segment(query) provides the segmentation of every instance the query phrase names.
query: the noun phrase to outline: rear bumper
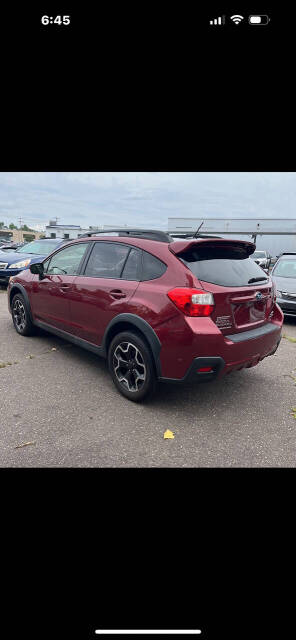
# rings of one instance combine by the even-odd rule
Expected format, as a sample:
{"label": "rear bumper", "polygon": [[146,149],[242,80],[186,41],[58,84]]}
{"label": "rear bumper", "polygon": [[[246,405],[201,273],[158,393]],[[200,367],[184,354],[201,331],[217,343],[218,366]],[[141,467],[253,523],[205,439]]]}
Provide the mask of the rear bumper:
{"label": "rear bumper", "polygon": [[[275,345],[269,353],[251,359],[249,358],[244,360],[225,363],[224,359],[220,356],[195,357],[183,378],[167,378],[163,377],[159,378],[160,381],[169,383],[206,382],[210,382],[233,371],[252,367],[258,364],[262,359],[275,353],[281,341],[281,335]],[[211,368],[211,370],[207,372],[200,371],[201,368]]]}
{"label": "rear bumper", "polygon": [[[272,320],[258,328],[241,332],[234,334],[224,335],[210,318],[191,318],[187,317],[185,321],[188,330],[184,329],[184,322],[173,332],[165,331],[159,336],[162,346],[160,354],[162,375],[161,379],[183,382],[192,379],[203,381],[209,381],[233,371],[254,366],[266,357],[275,353],[280,342],[283,319],[283,314],[279,307],[275,304]],[[200,357],[206,363],[199,366],[211,366],[210,358],[220,358],[220,365],[215,366],[212,372],[201,374],[197,372]]]}
{"label": "rear bumper", "polygon": [[[225,367],[225,363],[222,357],[218,356],[210,356],[208,357],[198,357],[194,358],[184,377],[180,379],[176,378],[167,378],[163,377],[159,378],[160,381],[167,382],[176,383],[195,382],[208,382],[212,381],[218,377],[220,373]],[[198,371],[202,368],[211,368],[211,371],[207,372]]]}

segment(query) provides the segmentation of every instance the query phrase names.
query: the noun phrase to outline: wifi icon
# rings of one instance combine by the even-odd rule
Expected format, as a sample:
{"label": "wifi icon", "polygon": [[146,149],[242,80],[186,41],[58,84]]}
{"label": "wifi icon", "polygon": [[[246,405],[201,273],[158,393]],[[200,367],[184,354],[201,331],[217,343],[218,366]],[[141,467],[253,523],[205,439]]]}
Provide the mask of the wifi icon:
{"label": "wifi icon", "polygon": [[239,15],[234,15],[229,18],[236,24],[239,24],[244,18],[243,16]]}

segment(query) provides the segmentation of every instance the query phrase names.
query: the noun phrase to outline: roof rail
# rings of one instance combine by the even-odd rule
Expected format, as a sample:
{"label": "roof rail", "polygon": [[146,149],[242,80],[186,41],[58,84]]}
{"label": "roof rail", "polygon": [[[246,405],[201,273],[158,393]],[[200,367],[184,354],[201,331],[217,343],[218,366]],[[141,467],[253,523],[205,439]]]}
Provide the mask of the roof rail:
{"label": "roof rail", "polygon": [[138,238],[153,240],[168,243],[174,242],[172,238],[168,233],[158,230],[135,229],[117,228],[109,228],[111,229],[97,230],[93,230],[78,236],[80,238],[85,237],[89,237],[93,235],[113,233],[116,232],[119,234],[119,237],[140,237]]}

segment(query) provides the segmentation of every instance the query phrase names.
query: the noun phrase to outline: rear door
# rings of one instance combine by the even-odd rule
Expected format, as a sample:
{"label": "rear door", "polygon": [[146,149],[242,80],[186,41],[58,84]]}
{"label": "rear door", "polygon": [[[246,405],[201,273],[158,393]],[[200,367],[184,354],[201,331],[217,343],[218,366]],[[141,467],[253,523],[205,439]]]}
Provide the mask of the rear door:
{"label": "rear door", "polygon": [[249,256],[251,243],[225,241],[227,242],[213,241],[201,241],[194,244],[190,242],[190,247],[178,256],[194,274],[204,290],[214,293],[215,307],[211,317],[223,334],[235,333],[256,328],[266,323],[271,313],[274,303],[274,292],[271,279]]}
{"label": "rear door", "polygon": [[138,286],[141,263],[141,254],[140,250],[118,242],[95,241],[83,273],[74,279],[70,307],[71,319],[73,330],[77,336],[94,344],[101,345],[105,330],[111,319],[120,313],[124,313],[130,310],[130,301]]}

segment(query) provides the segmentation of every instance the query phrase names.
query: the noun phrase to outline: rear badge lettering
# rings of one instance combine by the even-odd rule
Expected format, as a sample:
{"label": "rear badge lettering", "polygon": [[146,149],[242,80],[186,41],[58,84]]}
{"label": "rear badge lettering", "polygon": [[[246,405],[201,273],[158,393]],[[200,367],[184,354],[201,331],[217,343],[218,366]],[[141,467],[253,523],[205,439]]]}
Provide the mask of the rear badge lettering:
{"label": "rear badge lettering", "polygon": [[218,316],[216,320],[216,324],[218,328],[231,328],[232,326],[231,316]]}

